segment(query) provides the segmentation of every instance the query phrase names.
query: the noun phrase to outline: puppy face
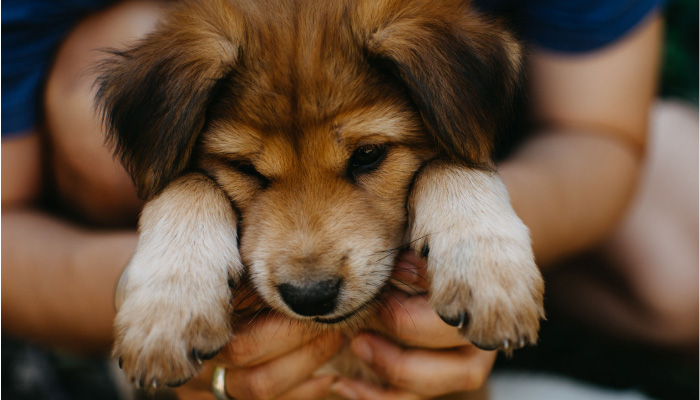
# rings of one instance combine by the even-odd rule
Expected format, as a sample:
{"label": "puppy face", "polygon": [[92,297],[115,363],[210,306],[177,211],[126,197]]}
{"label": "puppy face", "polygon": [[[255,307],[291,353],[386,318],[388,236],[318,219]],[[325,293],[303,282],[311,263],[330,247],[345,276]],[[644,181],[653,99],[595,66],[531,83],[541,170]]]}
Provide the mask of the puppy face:
{"label": "puppy face", "polygon": [[493,130],[501,111],[507,109],[517,75],[520,54],[512,40],[494,25],[468,10],[461,2],[446,2],[440,6],[424,1],[280,1],[256,2],[214,0],[206,2],[189,2],[173,11],[172,17],[158,31],[135,48],[105,63],[98,96],[111,129],[111,137],[143,197],[151,198],[176,177],[190,169],[201,169],[223,188],[242,217],[238,227],[241,256],[259,293],[271,306],[296,317],[334,323],[359,314],[374,299],[389,276],[396,251],[402,243],[406,220],[406,200],[415,174],[426,160],[439,156],[474,167],[488,168]]}
{"label": "puppy face", "polygon": [[[240,211],[241,221],[239,228],[241,256],[259,293],[272,306],[320,321],[335,320],[356,312],[376,295],[390,273],[395,251],[401,244],[406,219],[405,202],[412,178],[422,162],[431,156],[418,116],[407,104],[401,104],[400,97],[388,96],[363,105],[354,105],[321,121],[304,123],[300,131],[290,135],[287,131],[272,132],[236,121],[222,120],[204,134],[201,165],[223,187]],[[313,295],[325,281],[325,294]],[[295,290],[310,296],[295,299]]]}
{"label": "puppy face", "polygon": [[272,306],[299,316],[312,317],[318,321],[337,321],[357,312],[378,293],[390,273],[396,249],[401,245],[406,217],[405,199],[415,172],[431,154],[416,113],[390,96],[373,104],[355,106],[324,121],[305,124],[303,130],[292,135],[281,132],[271,132],[235,121],[225,120],[215,124],[203,137],[201,165],[223,187],[240,211],[241,219],[239,227],[241,256],[260,295]]}
{"label": "puppy face", "polygon": [[[211,124],[201,136],[201,148],[198,153],[198,163],[224,189],[240,212],[241,218],[239,229],[241,255],[257,291],[271,306],[295,316],[312,318],[320,322],[339,321],[358,312],[377,295],[390,273],[396,249],[401,245],[406,221],[406,199],[413,176],[423,162],[434,155],[419,114],[403,86],[384,71],[373,69],[346,33],[325,31],[314,27],[300,27],[291,43],[279,43],[279,38],[291,35],[271,29],[258,32],[259,45],[269,51],[244,55],[233,78],[220,84],[221,95],[211,109]],[[319,43],[309,47],[297,43]],[[323,40],[330,33],[335,40]]]}

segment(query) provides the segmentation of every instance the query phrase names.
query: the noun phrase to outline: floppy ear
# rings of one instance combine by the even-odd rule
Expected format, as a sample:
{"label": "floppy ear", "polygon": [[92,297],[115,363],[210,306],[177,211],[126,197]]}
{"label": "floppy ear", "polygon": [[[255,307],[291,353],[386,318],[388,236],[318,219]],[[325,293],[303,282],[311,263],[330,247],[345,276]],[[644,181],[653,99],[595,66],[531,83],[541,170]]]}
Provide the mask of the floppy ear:
{"label": "floppy ear", "polygon": [[511,35],[501,28],[497,22],[488,19],[472,10],[462,1],[423,1],[373,0],[365,2],[359,9],[358,22],[370,60],[385,66],[407,87],[440,151],[451,159],[474,167],[489,168],[494,136],[501,122],[507,122],[515,92],[521,76],[521,48]]}
{"label": "floppy ear", "polygon": [[108,140],[115,145],[115,151],[131,175],[140,197],[148,199],[156,194],[186,169],[198,135],[204,127],[207,108],[216,91],[217,83],[233,70],[238,57],[243,30],[243,20],[222,1],[190,2],[173,10],[168,20],[161,24],[157,30],[129,50],[122,52],[113,51],[113,57],[101,63],[96,99],[108,131]]}

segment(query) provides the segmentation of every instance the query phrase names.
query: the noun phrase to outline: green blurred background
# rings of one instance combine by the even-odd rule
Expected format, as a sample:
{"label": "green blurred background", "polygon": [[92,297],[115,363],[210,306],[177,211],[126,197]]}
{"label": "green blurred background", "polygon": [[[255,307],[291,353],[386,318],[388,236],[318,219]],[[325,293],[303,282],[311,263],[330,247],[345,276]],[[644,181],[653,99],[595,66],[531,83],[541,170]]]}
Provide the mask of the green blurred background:
{"label": "green blurred background", "polygon": [[666,10],[666,43],[664,55],[661,85],[661,96],[680,98],[698,105],[698,78],[699,74],[698,55],[698,30],[699,0],[676,0],[669,3]]}

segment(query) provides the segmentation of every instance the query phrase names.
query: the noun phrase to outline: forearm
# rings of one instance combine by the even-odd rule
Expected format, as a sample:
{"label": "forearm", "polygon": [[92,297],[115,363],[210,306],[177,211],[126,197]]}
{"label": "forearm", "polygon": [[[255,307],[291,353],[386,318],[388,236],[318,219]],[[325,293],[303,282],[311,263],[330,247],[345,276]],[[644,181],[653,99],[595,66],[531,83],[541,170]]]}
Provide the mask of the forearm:
{"label": "forearm", "polygon": [[642,158],[639,149],[604,132],[549,130],[534,137],[512,157],[499,167],[499,172],[508,189],[514,209],[531,231],[534,251],[539,266],[545,268],[563,257],[585,248],[601,240],[620,218],[634,193]]}
{"label": "forearm", "polygon": [[64,347],[82,351],[103,351],[108,349],[112,339],[112,323],[115,312],[113,302],[114,289],[119,276],[135,249],[137,236],[135,231],[87,231],[34,209],[11,209],[2,211],[2,314],[3,330],[22,337],[48,345]]}
{"label": "forearm", "polygon": [[531,52],[529,62],[529,89],[533,120],[542,128],[514,156],[501,166],[500,171],[511,196],[514,209],[530,228],[537,262],[543,268],[567,255],[600,241],[623,214],[634,192],[645,149],[649,109],[653,101],[656,87],[662,22],[658,14],[652,14],[624,37],[604,48],[582,55],[558,54],[535,48]]}

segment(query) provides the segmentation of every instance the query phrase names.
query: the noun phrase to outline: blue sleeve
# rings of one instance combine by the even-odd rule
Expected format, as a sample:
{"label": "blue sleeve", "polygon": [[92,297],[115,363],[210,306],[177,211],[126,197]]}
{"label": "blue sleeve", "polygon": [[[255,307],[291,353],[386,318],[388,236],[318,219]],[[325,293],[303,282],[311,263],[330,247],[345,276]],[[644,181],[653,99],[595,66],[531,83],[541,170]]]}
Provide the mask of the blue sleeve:
{"label": "blue sleeve", "polygon": [[76,23],[88,13],[93,12],[111,2],[107,0],[7,0],[2,2],[2,65],[2,111],[1,128],[3,137],[27,131],[36,125],[41,106],[43,84],[57,50],[61,42]]}
{"label": "blue sleeve", "polygon": [[507,0],[475,0],[476,5],[488,12],[498,13],[507,10],[511,19],[526,41],[553,51],[569,53],[578,53],[591,51],[604,47],[625,35],[652,13],[663,5],[664,0],[535,0],[529,1]]}

